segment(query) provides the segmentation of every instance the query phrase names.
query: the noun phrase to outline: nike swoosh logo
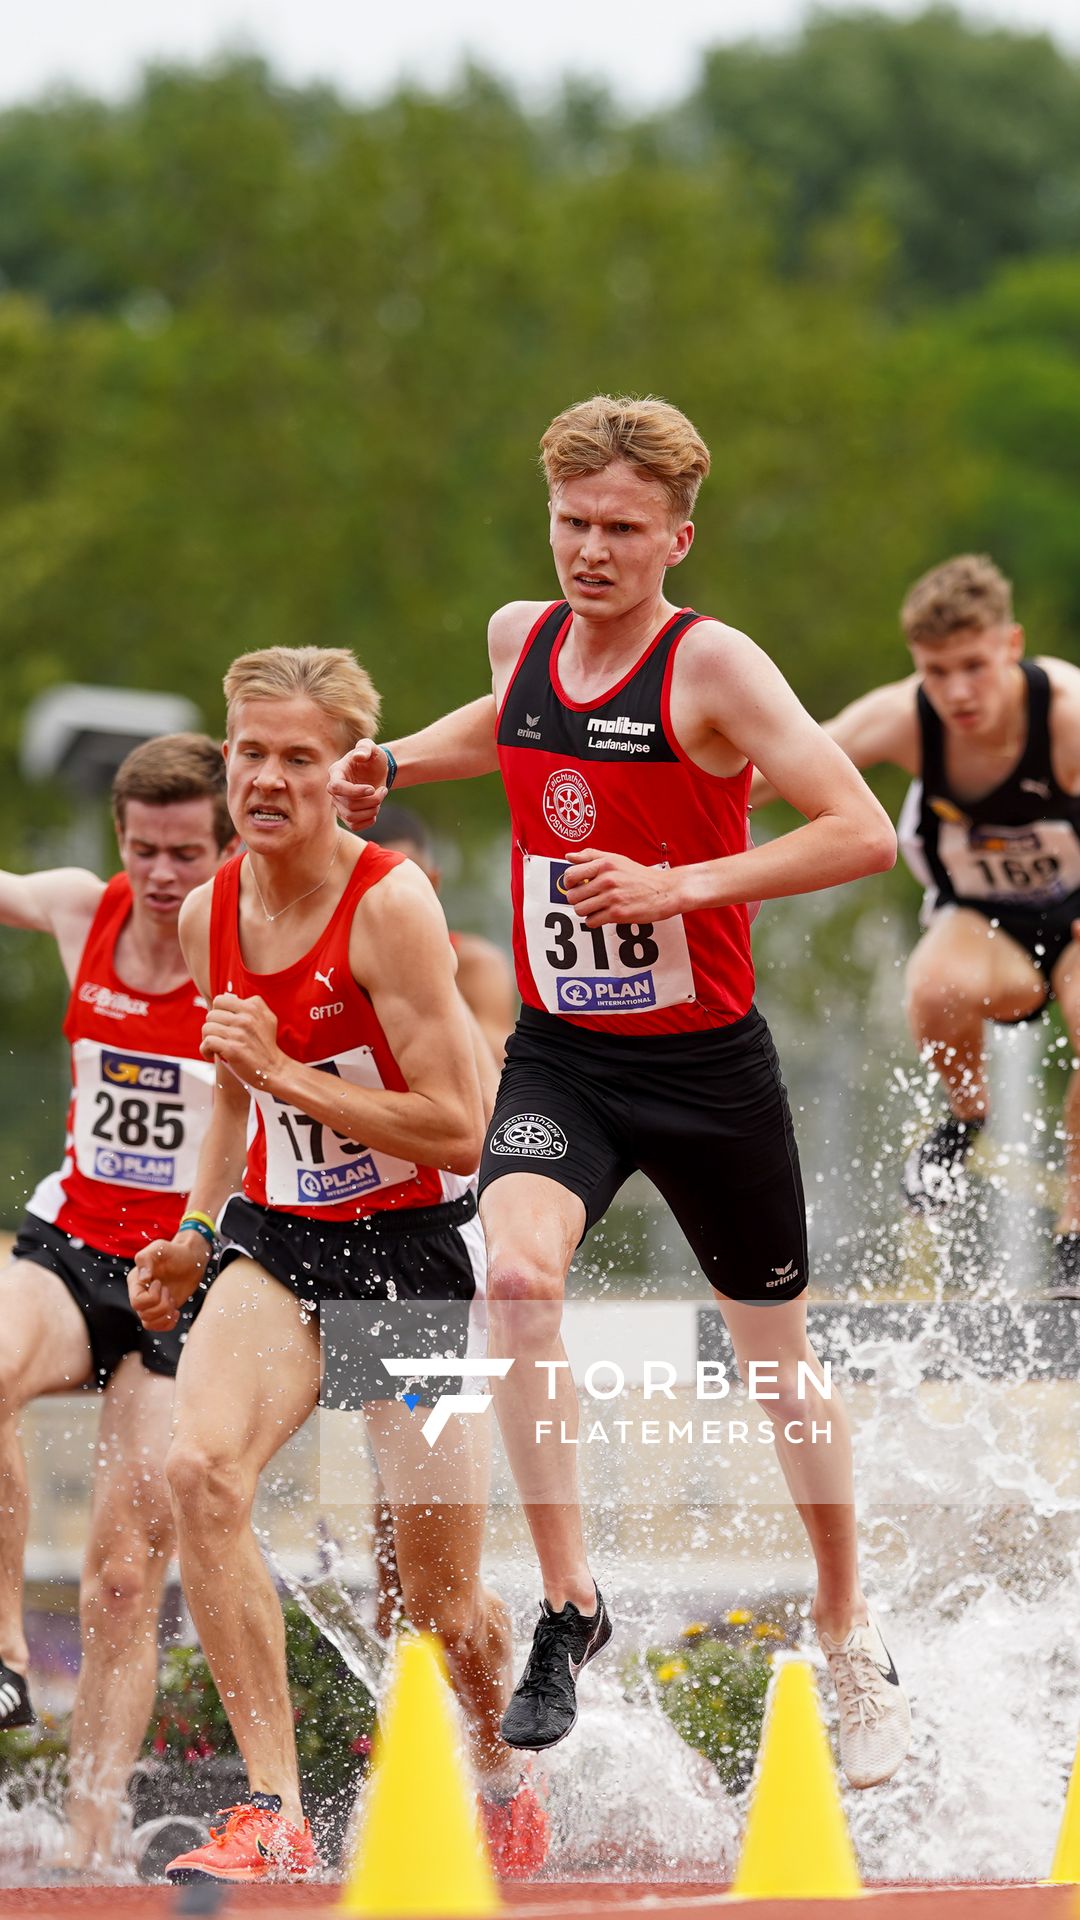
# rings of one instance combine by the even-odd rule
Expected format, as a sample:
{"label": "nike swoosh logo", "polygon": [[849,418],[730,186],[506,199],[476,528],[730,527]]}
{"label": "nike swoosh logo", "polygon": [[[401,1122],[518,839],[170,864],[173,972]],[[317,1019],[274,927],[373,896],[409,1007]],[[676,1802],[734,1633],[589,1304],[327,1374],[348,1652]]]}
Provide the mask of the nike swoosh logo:
{"label": "nike swoosh logo", "polygon": [[890,1664],[887,1669],[880,1666],[875,1662],[875,1667],[885,1681],[899,1687],[899,1677],[892,1656],[888,1655]]}

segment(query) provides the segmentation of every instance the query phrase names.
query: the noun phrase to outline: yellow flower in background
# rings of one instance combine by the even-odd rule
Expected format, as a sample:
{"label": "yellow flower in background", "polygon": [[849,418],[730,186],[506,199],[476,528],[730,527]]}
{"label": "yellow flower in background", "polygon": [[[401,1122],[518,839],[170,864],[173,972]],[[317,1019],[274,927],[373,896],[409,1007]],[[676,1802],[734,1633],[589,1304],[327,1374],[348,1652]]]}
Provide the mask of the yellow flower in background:
{"label": "yellow flower in background", "polygon": [[770,1622],[760,1622],[754,1627],[753,1638],[759,1641],[767,1639],[782,1641],[785,1637],[782,1631]]}
{"label": "yellow flower in background", "polygon": [[656,1675],[658,1681],[663,1685],[687,1671],[686,1663],[678,1658],[664,1662],[657,1670]]}
{"label": "yellow flower in background", "polygon": [[726,1615],[727,1624],[738,1627],[750,1625],[753,1620],[753,1614],[747,1609],[734,1609]]}
{"label": "yellow flower in background", "polygon": [[681,1637],[685,1639],[693,1639],[699,1637],[707,1632],[706,1623],[694,1622],[689,1624],[682,1629]]}

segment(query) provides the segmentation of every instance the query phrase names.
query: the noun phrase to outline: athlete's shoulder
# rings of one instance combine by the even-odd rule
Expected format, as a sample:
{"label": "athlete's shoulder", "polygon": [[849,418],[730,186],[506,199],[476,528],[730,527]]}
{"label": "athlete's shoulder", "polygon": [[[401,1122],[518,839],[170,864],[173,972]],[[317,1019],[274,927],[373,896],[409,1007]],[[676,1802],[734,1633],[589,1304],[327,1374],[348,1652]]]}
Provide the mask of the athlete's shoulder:
{"label": "athlete's shoulder", "polygon": [[551,600],[518,600],[504,604],[491,615],[488,627],[488,644],[493,666],[510,658],[516,659],[529,634],[548,607],[555,603]]}
{"label": "athlete's shoulder", "polygon": [[367,926],[377,925],[383,928],[400,927],[405,931],[424,925],[440,925],[445,930],[445,916],[431,880],[413,860],[401,857],[385,867],[358,898],[353,922],[361,918]]}
{"label": "athlete's shoulder", "polygon": [[216,875],[193,889],[182,902],[178,917],[178,932],[182,943],[193,937],[207,938],[209,933]]}
{"label": "athlete's shoulder", "polygon": [[1074,701],[1080,701],[1080,668],[1071,662],[1055,656],[1037,656],[1034,663],[1046,673],[1054,693],[1067,697],[1071,706]]}

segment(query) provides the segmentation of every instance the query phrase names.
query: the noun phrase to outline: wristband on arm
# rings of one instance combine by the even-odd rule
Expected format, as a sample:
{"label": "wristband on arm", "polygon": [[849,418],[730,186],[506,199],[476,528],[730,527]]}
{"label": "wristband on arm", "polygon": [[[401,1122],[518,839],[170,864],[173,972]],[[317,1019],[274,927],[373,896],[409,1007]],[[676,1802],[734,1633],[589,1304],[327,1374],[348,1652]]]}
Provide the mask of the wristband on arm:
{"label": "wristband on arm", "polygon": [[387,793],[391,790],[397,777],[398,769],[396,759],[391,750],[387,745],[381,747],[387,762],[387,769],[385,783]]}
{"label": "wristband on arm", "polygon": [[212,1257],[217,1253],[217,1233],[213,1222],[208,1215],[198,1211],[193,1211],[183,1215],[177,1232],[194,1231],[204,1240]]}

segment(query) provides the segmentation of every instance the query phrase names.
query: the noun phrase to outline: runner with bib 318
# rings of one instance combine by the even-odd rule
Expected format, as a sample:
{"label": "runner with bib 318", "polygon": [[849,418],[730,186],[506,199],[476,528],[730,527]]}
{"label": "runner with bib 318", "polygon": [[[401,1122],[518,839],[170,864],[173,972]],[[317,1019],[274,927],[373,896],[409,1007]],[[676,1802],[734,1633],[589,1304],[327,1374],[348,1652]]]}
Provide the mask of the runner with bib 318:
{"label": "runner with bib 318", "polygon": [[[806,1335],[807,1256],[803,1196],[790,1114],[771,1037],[754,1003],[749,903],[832,886],[892,865],[896,841],[886,816],[850,763],[809,718],[771,660],[744,634],[665,598],[665,575],[688,556],[695,533],[690,515],[710,454],[689,419],[667,403],[597,397],[558,416],[542,441],[558,599],[517,601],[497,611],[488,629],[493,692],[387,750],[364,740],[334,769],[330,788],[342,817],[362,828],[396,779],[402,786],[501,770],[511,813],[515,963],[524,1010],[510,1045],[481,1168],[481,1212],[488,1244],[490,1352],[514,1357],[514,1373],[494,1389],[502,1432],[540,1562],[544,1593],[529,1659],[502,1724],[506,1740],[525,1749],[552,1746],[575,1724],[577,1675],[610,1639],[611,1621],[588,1567],[573,1459],[579,1406],[559,1335],[566,1274],[577,1246],[634,1169],[643,1170],[669,1203],[714,1290],[744,1375],[753,1361],[774,1366],[779,1395],[770,1405],[780,1463],[809,1535],[819,1574],[813,1615],[839,1692],[842,1761],[853,1785],[868,1786],[893,1774],[910,1742],[907,1704],[859,1584],[849,1432],[841,1405],[801,1379],[800,1364],[821,1377]],[[746,804],[753,762],[806,817],[805,826],[764,848],[748,847]],[[817,1423],[829,1438],[800,1446],[783,1431],[794,1420]]]}

